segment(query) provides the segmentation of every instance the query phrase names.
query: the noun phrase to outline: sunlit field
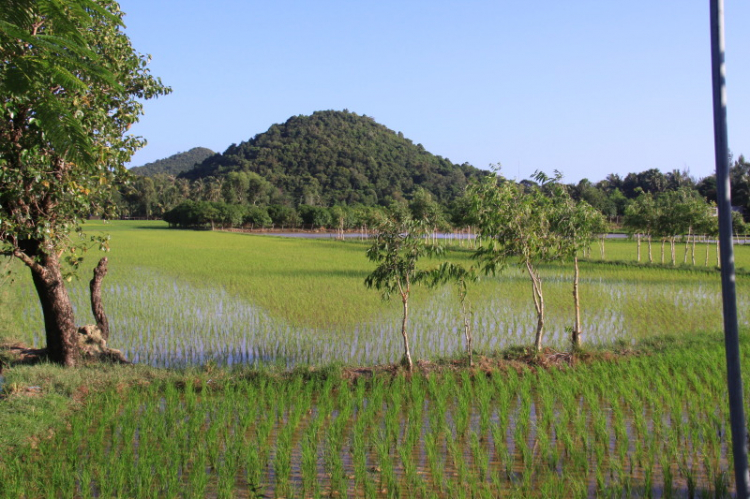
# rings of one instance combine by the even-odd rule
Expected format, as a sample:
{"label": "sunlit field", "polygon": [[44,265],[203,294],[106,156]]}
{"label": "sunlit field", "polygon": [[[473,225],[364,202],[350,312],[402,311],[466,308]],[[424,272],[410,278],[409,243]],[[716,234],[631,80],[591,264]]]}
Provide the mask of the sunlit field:
{"label": "sunlit field", "polygon": [[[384,303],[376,291],[366,289],[362,282],[373,266],[364,256],[367,243],[355,241],[309,240],[204,231],[168,230],[160,222],[92,222],[87,229],[92,233],[103,229],[111,234],[110,271],[104,282],[103,297],[111,325],[111,346],[122,350],[132,360],[157,366],[199,365],[211,361],[220,364],[274,363],[286,366],[339,362],[349,364],[378,364],[398,361],[401,355],[399,298]],[[711,266],[708,270],[700,257],[695,267],[649,268],[602,263],[596,244],[582,267],[581,287],[584,342],[597,345],[634,342],[653,335],[712,332],[721,329],[720,276]],[[532,343],[535,319],[528,277],[513,265],[497,277],[486,277],[468,289],[475,349],[480,352]],[[448,284],[437,289],[414,288],[409,329],[415,358],[430,359],[458,355],[464,350],[461,313],[455,287]],[[568,265],[552,264],[543,268],[547,318],[545,344],[558,350],[568,349],[568,328],[573,325],[572,270]],[[5,329],[27,343],[42,346],[43,326],[36,295],[24,268],[19,267],[12,297],[16,305]],[[88,298],[88,274],[101,253],[91,250],[78,279],[70,283],[79,323],[91,322]],[[634,241],[606,241],[606,262],[635,260]],[[743,275],[738,280],[740,322],[747,323],[748,286]],[[471,265],[468,249],[449,252],[449,259]],[[738,267],[750,260],[749,248],[737,246]],[[716,251],[714,244],[698,245],[695,253]],[[425,268],[439,262],[425,261]]]}
{"label": "sunlit field", "polygon": [[[159,222],[102,223],[90,223],[88,232],[106,230],[112,234],[109,271],[102,294],[111,324],[111,345],[142,365],[186,368],[164,381],[147,376],[91,396],[44,438],[0,456],[0,497],[47,497],[63,491],[70,497],[474,497],[724,497],[734,492],[721,330],[720,281],[713,244],[696,246],[696,265],[682,265],[684,245],[679,247],[677,268],[632,265],[636,247],[633,241],[606,241],[604,262],[596,244],[581,269],[582,312],[585,349],[575,366],[528,364],[514,360],[455,369],[463,352],[462,318],[455,287],[414,288],[409,329],[414,358],[439,361],[411,375],[356,369],[341,370],[334,365],[363,366],[397,362],[401,358],[400,302],[384,302],[362,283],[373,266],[365,257],[366,242],[292,239],[254,235],[168,230]],[[509,347],[531,346],[536,319],[528,279],[517,267],[511,267],[468,288],[475,350],[490,357]],[[43,328],[38,303],[25,269],[14,266],[14,281],[4,280],[1,335],[43,347]],[[546,359],[570,349],[567,330],[573,324],[572,269],[567,263],[543,266],[547,318]],[[101,254],[91,250],[78,279],[70,283],[80,323],[90,322],[88,276]],[[741,272],[737,279],[741,325],[747,331],[748,278]],[[12,392],[24,392],[18,381],[34,367],[12,369]],[[470,266],[469,250],[454,248],[446,257]],[[737,246],[737,267],[750,267],[748,247]],[[54,377],[57,368],[48,365],[40,377]],[[743,331],[743,349],[750,347]]]}

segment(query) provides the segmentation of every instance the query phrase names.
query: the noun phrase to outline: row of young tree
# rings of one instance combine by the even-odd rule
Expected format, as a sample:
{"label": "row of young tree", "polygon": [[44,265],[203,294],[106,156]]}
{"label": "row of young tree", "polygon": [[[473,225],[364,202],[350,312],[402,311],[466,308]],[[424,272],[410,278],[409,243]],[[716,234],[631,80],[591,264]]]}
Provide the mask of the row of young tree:
{"label": "row of young tree", "polygon": [[[708,202],[716,203],[716,175],[710,175],[701,179],[695,179],[686,171],[675,170],[663,173],[657,169],[649,169],[638,173],[630,173],[623,177],[616,174],[607,175],[604,180],[594,183],[585,178],[575,184],[568,184],[570,194],[576,200],[584,200],[604,214],[611,221],[621,221],[629,203],[644,193],[657,197],[663,194],[674,191],[692,191]],[[730,172],[731,196],[733,204],[744,213],[750,214],[750,164],[742,154],[736,159],[730,157]]]}
{"label": "row of young tree", "polygon": [[365,286],[381,291],[383,299],[397,293],[402,303],[401,331],[404,347],[403,362],[410,370],[413,364],[408,335],[409,300],[414,284],[425,283],[431,286],[454,281],[464,317],[463,326],[470,363],[472,359],[472,339],[469,320],[470,306],[467,299],[469,283],[478,279],[481,274],[495,274],[513,262],[528,275],[531,284],[533,301],[537,317],[534,344],[535,350],[541,351],[544,338],[545,306],[542,276],[539,271],[540,264],[553,261],[572,261],[573,322],[571,340],[574,348],[580,348],[583,334],[581,329],[578,257],[589,247],[596,236],[608,230],[605,217],[585,201],[576,202],[559,182],[560,176],[550,177],[537,172],[538,187],[531,189],[493,174],[470,188],[467,194],[471,216],[476,222],[479,243],[475,248],[473,256],[477,264],[469,268],[450,262],[444,262],[428,269],[419,268],[418,261],[425,256],[442,254],[444,248],[428,237],[431,225],[427,218],[417,218],[406,212],[391,212],[378,224],[372,245],[367,251],[367,256],[377,267],[365,280]]}
{"label": "row of young tree", "polygon": [[231,228],[262,229],[270,228],[287,229],[303,228],[312,230],[325,229],[343,232],[349,230],[368,232],[370,228],[379,221],[388,210],[405,212],[414,218],[428,220],[433,231],[448,230],[469,224],[470,220],[467,215],[465,199],[455,203],[447,210],[440,206],[427,191],[420,189],[409,202],[392,203],[390,207],[358,205],[351,206],[337,205],[330,207],[307,205],[300,205],[295,208],[283,204],[255,205],[228,203],[221,201],[185,201],[164,213],[163,218],[171,227],[201,229],[224,229]]}
{"label": "row of young tree", "polygon": [[[402,303],[401,331],[404,347],[403,362],[409,369],[413,365],[408,335],[409,299],[415,284],[422,283],[431,286],[451,282],[455,283],[463,317],[463,329],[467,354],[472,362],[472,340],[469,316],[471,308],[467,298],[470,284],[482,275],[494,275],[512,263],[528,275],[531,286],[533,303],[537,318],[533,346],[539,352],[544,345],[545,305],[543,282],[539,269],[541,264],[556,261],[571,263],[572,300],[570,338],[573,348],[580,348],[582,341],[579,257],[586,255],[595,240],[601,241],[610,228],[607,217],[584,200],[575,200],[569,187],[560,183],[561,176],[557,171],[553,178],[537,171],[532,182],[517,183],[493,174],[469,188],[463,202],[465,220],[470,220],[476,229],[477,242],[473,251],[474,266],[468,268],[447,261],[426,269],[417,265],[424,256],[440,256],[445,248],[429,235],[434,225],[431,212],[419,203],[412,203],[409,210],[390,209],[376,224],[373,242],[366,255],[377,266],[365,281],[365,286],[380,290],[384,299],[397,293]],[[689,248],[695,266],[695,243],[700,236],[708,244],[717,241],[718,225],[713,203],[707,203],[695,190],[685,187],[660,193],[638,191],[638,196],[627,204],[624,214],[624,226],[637,241],[638,262],[641,258],[641,239],[648,241],[649,262],[653,262],[651,239],[661,240],[661,263],[665,262],[664,247],[669,242],[672,265],[676,264],[676,242],[682,235],[686,244],[683,264],[687,262]],[[744,233],[746,228],[740,213],[735,213],[735,232]]]}
{"label": "row of young tree", "polygon": [[[686,250],[682,261],[687,264],[688,244],[691,250],[691,261],[695,266],[695,244],[699,238],[708,243],[714,240],[718,245],[718,221],[715,205],[707,202],[695,191],[688,188],[682,188],[677,190],[665,192],[659,195],[641,191],[638,197],[627,205],[623,220],[623,226],[637,242],[637,262],[641,261],[641,245],[643,238],[648,242],[648,263],[653,263],[652,241],[655,239],[661,242],[661,264],[665,263],[665,245],[669,242],[670,250],[670,260],[673,266],[677,263],[676,244],[679,238],[683,238],[686,244]],[[733,212],[733,229],[736,234],[745,234],[748,230],[740,212]],[[708,251],[704,265],[708,266]]]}

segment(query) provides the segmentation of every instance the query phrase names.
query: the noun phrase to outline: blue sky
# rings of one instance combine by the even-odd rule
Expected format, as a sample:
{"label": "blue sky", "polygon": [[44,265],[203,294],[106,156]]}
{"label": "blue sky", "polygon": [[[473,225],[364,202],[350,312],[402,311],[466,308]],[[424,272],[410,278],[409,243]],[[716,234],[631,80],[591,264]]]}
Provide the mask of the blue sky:
{"label": "blue sky", "polygon": [[[708,1],[663,0],[599,1],[590,0],[548,1],[297,0],[248,1],[242,0],[121,0],[128,33],[137,51],[152,55],[151,71],[174,89],[171,95],[145,103],[145,114],[131,131],[148,139],[148,145],[133,157],[132,167],[201,145],[222,153],[230,144],[245,141],[292,116],[330,109],[345,109],[368,116],[455,163],[467,162],[481,169],[500,162],[505,177],[526,179],[536,170],[562,170],[567,182],[602,179],[609,173],[625,174],[655,168],[665,171],[688,169],[698,179],[714,170]],[[725,0],[729,145],[734,155],[750,154],[750,1]]]}

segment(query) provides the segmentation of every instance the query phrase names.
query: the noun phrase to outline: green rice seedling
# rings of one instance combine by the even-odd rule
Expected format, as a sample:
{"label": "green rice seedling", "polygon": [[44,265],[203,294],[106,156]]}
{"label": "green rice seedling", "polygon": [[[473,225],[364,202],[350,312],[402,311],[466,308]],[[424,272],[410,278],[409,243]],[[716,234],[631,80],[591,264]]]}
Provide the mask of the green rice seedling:
{"label": "green rice seedling", "polygon": [[387,434],[381,431],[376,435],[375,446],[377,454],[378,464],[376,468],[380,473],[380,490],[390,497],[397,497],[400,489],[394,472],[393,461],[390,454],[390,443]]}
{"label": "green rice seedling", "polygon": [[425,437],[425,450],[427,457],[432,485],[437,494],[440,495],[444,489],[445,485],[444,466],[444,460],[442,456],[442,447],[439,442],[439,433],[432,432]]}
{"label": "green rice seedling", "polygon": [[[264,467],[263,463],[264,451],[260,450],[266,445],[262,445],[262,441],[252,437],[245,442],[243,449],[243,459],[246,481],[251,491],[260,491],[262,487],[262,479]],[[258,431],[256,435],[261,436],[263,431]],[[259,442],[261,445],[259,450]]]}
{"label": "green rice seedling", "polygon": [[405,481],[405,486],[402,492],[408,497],[424,496],[426,490],[425,485],[419,477],[417,470],[412,457],[411,449],[405,446],[400,446],[398,450]]}
{"label": "green rice seedling", "polygon": [[485,482],[488,477],[488,473],[489,459],[486,451],[483,445],[480,443],[479,438],[475,432],[471,432],[469,438],[469,444],[472,455],[474,467],[476,470],[477,477],[479,482]]}
{"label": "green rice seedling", "polygon": [[456,483],[463,486],[469,480],[468,471],[462,450],[458,443],[454,438],[452,434],[448,433],[446,436],[446,446],[447,454],[456,472]]}
{"label": "green rice seedling", "polygon": [[226,499],[235,497],[235,490],[237,475],[239,470],[240,452],[240,448],[237,444],[226,443],[222,466],[217,470],[218,480],[217,489],[218,493],[218,497]]}
{"label": "green rice seedling", "polygon": [[[513,466],[513,455],[506,442],[506,435],[507,427],[500,424],[495,424],[491,426],[491,430],[496,457],[498,461],[498,473],[501,474],[503,479],[510,480],[512,476]],[[499,483],[502,480],[498,479]]]}
{"label": "green rice seedling", "polygon": [[451,374],[446,374],[444,378],[438,381],[438,375],[433,373],[426,376],[427,387],[427,391],[431,406],[429,413],[429,421],[430,427],[435,431],[440,428],[443,428],[446,424],[446,416],[448,408],[448,401],[447,378],[452,378]]}
{"label": "green rice seedling", "polygon": [[366,430],[368,423],[368,419],[364,417],[360,414],[353,425],[351,441],[351,453],[353,462],[354,472],[355,488],[362,491],[366,488],[365,483],[368,479],[367,468],[366,435]]}
{"label": "green rice seedling", "polygon": [[346,477],[344,471],[344,464],[340,452],[339,442],[334,438],[327,438],[325,450],[325,469],[330,481],[331,491],[339,494],[347,489]]}
{"label": "green rice seedling", "polygon": [[205,497],[207,486],[208,486],[209,476],[206,471],[208,463],[207,453],[205,447],[201,445],[195,449],[192,460],[189,473],[188,489],[190,492],[191,497],[197,498],[201,497]]}
{"label": "green rice seedling", "polygon": [[290,424],[280,431],[275,442],[275,453],[273,467],[275,479],[275,492],[281,496],[289,496],[291,492],[290,481],[289,483],[292,468],[291,459],[291,447],[292,429],[295,427]]}
{"label": "green rice seedling", "polygon": [[301,457],[302,483],[303,495],[306,497],[319,497],[320,493],[320,488],[317,474],[318,466],[317,448],[319,439],[316,434],[318,430],[316,426],[310,426],[303,437],[301,444]]}

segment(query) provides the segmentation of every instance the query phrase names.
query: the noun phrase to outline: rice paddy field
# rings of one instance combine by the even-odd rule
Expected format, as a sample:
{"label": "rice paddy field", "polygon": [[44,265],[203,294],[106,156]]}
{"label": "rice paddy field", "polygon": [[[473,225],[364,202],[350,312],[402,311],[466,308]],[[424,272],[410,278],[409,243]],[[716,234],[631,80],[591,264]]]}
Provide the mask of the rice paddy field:
{"label": "rice paddy field", "polygon": [[[398,299],[383,303],[376,291],[366,289],[362,281],[373,267],[364,256],[366,243],[297,239],[227,233],[169,230],[160,222],[119,222],[110,224],[92,223],[89,232],[104,230],[111,234],[110,272],[103,284],[103,298],[111,324],[111,345],[136,362],[163,367],[176,367],[214,362],[222,365],[272,363],[286,366],[340,363],[369,365],[396,362],[401,358],[400,318],[401,305]],[[594,345],[636,341],[649,336],[721,329],[720,282],[718,272],[706,272],[699,257],[699,265],[682,268],[641,268],[585,262],[582,267],[581,286],[584,341]],[[468,290],[475,349],[484,352],[516,345],[531,345],[536,320],[528,277],[513,266],[497,277],[485,279]],[[448,286],[433,290],[418,287],[412,293],[410,328],[414,356],[425,360],[453,356],[463,352],[461,312],[455,288]],[[543,269],[547,316],[547,345],[559,349],[568,348],[568,329],[573,323],[571,267],[551,264]],[[31,345],[44,346],[43,322],[35,292],[25,269],[19,268],[12,298],[12,317],[3,326],[9,334]],[[80,271],[81,279],[70,284],[79,323],[92,323],[88,294],[88,272]],[[635,243],[624,241],[608,241],[606,254],[608,259],[635,259]],[[740,322],[748,323],[748,283],[741,278],[738,282]],[[750,265],[750,247],[737,247],[737,266]],[[451,252],[450,258],[471,265],[467,250]],[[93,251],[83,268],[93,268],[100,253]],[[590,254],[595,261],[600,254],[595,247]]]}
{"label": "rice paddy field", "polygon": [[[117,383],[88,397],[46,437],[0,455],[0,497],[726,497],[734,492],[721,326],[720,275],[702,266],[641,267],[598,262],[598,247],[582,268],[583,339],[592,354],[582,354],[576,364],[546,367],[509,360],[498,365],[459,369],[440,359],[461,357],[463,349],[460,311],[454,287],[414,289],[410,327],[413,356],[445,367],[411,374],[335,367],[388,364],[400,359],[400,303],[382,301],[362,284],[371,267],[363,254],[367,243],[293,239],[210,232],[170,231],[155,223],[132,222],[90,226],[111,233],[110,273],[104,281],[103,297],[111,323],[111,344],[136,362],[181,373],[166,381],[147,378],[132,384]],[[532,343],[535,319],[528,278],[514,267],[499,275],[469,287],[476,350],[489,356]],[[565,264],[544,267],[549,355],[568,349],[566,329],[572,325],[572,271]],[[2,335],[42,346],[43,330],[39,310],[26,272],[19,272],[5,295]],[[747,333],[748,285],[745,275],[737,276],[743,349],[750,347]],[[88,322],[87,276],[71,283],[80,323]],[[635,242],[607,241],[607,260],[634,260]],[[736,248],[737,267],[750,266],[750,251],[744,245]],[[468,252],[456,250],[449,258],[469,264]],[[92,267],[99,255],[92,253],[86,267]],[[744,374],[750,369],[744,354]]]}

